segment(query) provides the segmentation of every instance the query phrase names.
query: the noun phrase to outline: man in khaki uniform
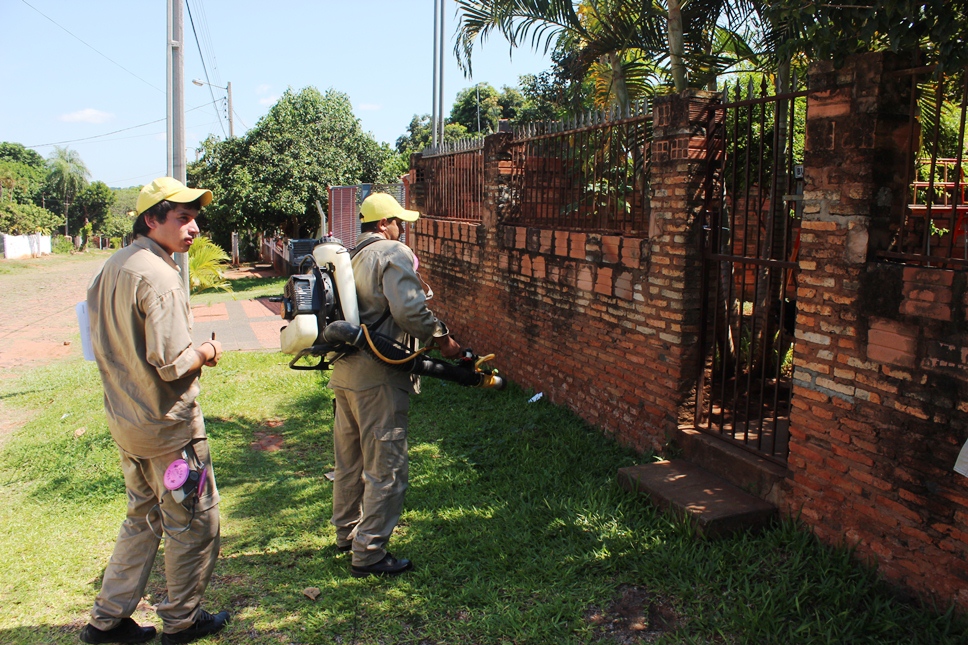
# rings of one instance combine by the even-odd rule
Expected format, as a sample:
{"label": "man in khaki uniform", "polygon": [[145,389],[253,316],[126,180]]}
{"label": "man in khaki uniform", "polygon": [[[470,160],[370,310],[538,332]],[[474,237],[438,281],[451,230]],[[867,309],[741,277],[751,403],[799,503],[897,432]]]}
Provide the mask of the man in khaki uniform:
{"label": "man in khaki uniform", "polygon": [[[351,574],[357,577],[398,574],[413,568],[409,560],[395,558],[385,547],[399,519],[408,482],[407,426],[410,393],[415,391],[410,374],[394,370],[362,351],[344,357],[335,362],[330,382],[337,403],[334,430],[335,471],[332,524],[336,527],[338,550],[352,552]],[[413,339],[426,344],[436,342],[444,358],[458,357],[461,348],[448,334],[447,329],[426,306],[426,298],[411,249],[399,241],[403,221],[415,221],[420,213],[403,209],[392,195],[372,194],[361,204],[361,233],[352,260],[361,324],[406,345]]]}
{"label": "man in khaki uniform", "polygon": [[[164,176],[143,187],[138,199],[133,244],[113,254],[92,282],[87,297],[93,348],[104,388],[104,401],[111,433],[119,448],[128,499],[127,516],[123,523],[89,621],[79,636],[84,643],[141,643],[154,638],[155,627],[141,627],[130,617],[140,602],[162,534],[166,537],[165,564],[167,595],[155,607],[164,627],[162,643],[187,643],[221,630],[230,618],[226,611],[213,615],[201,609],[202,596],[212,574],[219,550],[219,500],[202,413],[196,401],[201,367],[217,365],[222,351],[217,339],[193,346],[191,309],[180,271],[171,254],[187,252],[198,230],[195,220],[201,208],[213,200],[211,191],[187,188],[175,179]],[[185,465],[180,474],[198,473],[198,486],[181,502],[165,485],[166,468],[181,458]]]}

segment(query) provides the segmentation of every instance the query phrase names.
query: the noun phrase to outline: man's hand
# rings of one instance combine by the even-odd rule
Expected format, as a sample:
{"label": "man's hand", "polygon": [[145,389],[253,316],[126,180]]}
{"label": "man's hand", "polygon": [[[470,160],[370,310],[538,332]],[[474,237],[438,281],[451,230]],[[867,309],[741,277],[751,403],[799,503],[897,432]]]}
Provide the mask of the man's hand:
{"label": "man's hand", "polygon": [[222,351],[221,342],[214,340],[207,340],[199,346],[196,350],[201,356],[203,366],[213,367],[217,365],[221,357]]}
{"label": "man's hand", "polygon": [[438,346],[443,357],[450,359],[458,357],[461,351],[461,346],[448,335],[435,339]]}

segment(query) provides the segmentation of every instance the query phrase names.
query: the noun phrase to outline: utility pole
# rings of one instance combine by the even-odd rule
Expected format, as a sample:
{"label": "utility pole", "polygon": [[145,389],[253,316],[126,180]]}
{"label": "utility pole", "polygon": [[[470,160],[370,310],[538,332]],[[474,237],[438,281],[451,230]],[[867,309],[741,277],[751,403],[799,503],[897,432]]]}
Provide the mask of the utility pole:
{"label": "utility pole", "polygon": [[446,0],[440,0],[440,12],[439,17],[440,25],[439,58],[440,78],[438,99],[439,103],[439,129],[440,127],[439,139],[441,146],[444,142],[445,121],[444,102],[444,54],[445,26],[444,21]]}
{"label": "utility pole", "polygon": [[434,0],[434,10],[433,23],[434,27],[433,48],[433,87],[431,124],[432,134],[432,147],[438,146],[437,131],[438,75],[438,41],[439,35],[438,24],[439,4],[441,0]]}
{"label": "utility pole", "polygon": [[229,137],[234,139],[234,126],[233,113],[232,90],[231,82],[227,82],[227,88],[226,86],[227,94],[228,111],[229,133]]}
{"label": "utility pole", "polygon": [[[186,172],[183,77],[184,71],[183,48],[183,16],[181,0],[167,0],[168,10],[167,51],[167,117],[168,175],[182,182],[186,183]],[[185,289],[189,292],[188,254],[176,253],[173,258],[180,268]]]}
{"label": "utility pole", "polygon": [[234,129],[233,110],[232,95],[231,82],[228,82],[226,87],[215,85],[200,79],[193,79],[192,83],[197,86],[202,87],[206,85],[216,88],[226,90],[227,94],[227,105],[229,129],[229,139],[234,138]]}

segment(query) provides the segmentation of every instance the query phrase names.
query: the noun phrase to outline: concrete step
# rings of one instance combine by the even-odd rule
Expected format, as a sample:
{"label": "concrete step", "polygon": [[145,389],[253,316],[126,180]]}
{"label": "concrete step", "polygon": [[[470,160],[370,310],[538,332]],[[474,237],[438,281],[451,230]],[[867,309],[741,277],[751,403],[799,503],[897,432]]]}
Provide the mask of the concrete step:
{"label": "concrete step", "polygon": [[776,514],[776,506],[750,494],[721,478],[691,463],[681,460],[670,460],[618,469],[618,483],[628,491],[647,495],[652,503],[661,508],[689,518],[694,521],[699,534],[706,537],[718,537],[748,529],[756,529],[766,526]]}

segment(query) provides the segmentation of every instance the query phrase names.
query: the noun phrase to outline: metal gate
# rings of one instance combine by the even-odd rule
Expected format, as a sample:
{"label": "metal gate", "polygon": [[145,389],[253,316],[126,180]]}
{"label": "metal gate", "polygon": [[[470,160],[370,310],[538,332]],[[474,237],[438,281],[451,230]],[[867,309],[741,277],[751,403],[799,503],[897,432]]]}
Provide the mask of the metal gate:
{"label": "metal gate", "polygon": [[[402,183],[390,184],[364,184],[328,187],[329,195],[329,216],[328,233],[341,240],[347,248],[354,248],[360,231],[359,208],[363,200],[372,193],[381,192],[393,195],[401,205],[406,205],[406,186]],[[406,229],[402,229],[401,234],[401,241],[406,242]]]}
{"label": "metal gate", "polygon": [[700,376],[696,391],[693,421],[696,429],[721,438],[781,464],[787,459],[797,281],[797,271],[802,191],[802,160],[806,90],[769,96],[764,79],[757,92],[752,82],[724,90],[721,103],[713,107],[708,130],[709,168],[706,181],[703,232],[703,301],[700,326]]}

